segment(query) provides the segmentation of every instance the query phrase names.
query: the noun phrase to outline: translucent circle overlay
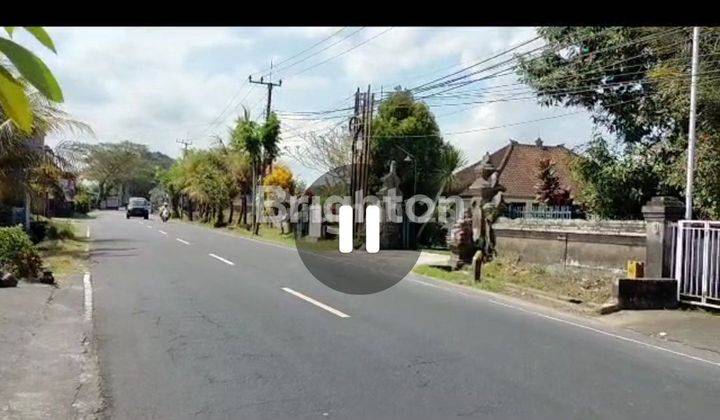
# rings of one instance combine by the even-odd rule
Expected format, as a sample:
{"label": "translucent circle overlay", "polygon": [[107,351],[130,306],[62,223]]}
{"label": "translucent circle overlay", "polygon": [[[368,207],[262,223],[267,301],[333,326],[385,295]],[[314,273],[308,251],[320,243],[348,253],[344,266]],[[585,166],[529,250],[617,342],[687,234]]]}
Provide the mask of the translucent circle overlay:
{"label": "translucent circle overlay", "polygon": [[[306,189],[303,199],[307,199],[307,204],[301,204],[300,219],[295,240],[298,253],[303,263],[312,275],[319,281],[330,288],[347,294],[364,295],[380,292],[393,286],[406,277],[415,265],[420,255],[420,251],[414,250],[402,249],[413,229],[404,212],[404,207],[395,207],[403,209],[402,219],[389,219],[387,200],[383,203],[383,198],[387,192],[381,188],[369,191],[363,198],[371,196],[379,198],[379,203],[372,199],[366,200],[366,204],[356,204],[354,214],[353,252],[341,253],[339,249],[339,206],[343,204],[351,205],[351,179],[353,171],[360,175],[369,173],[367,165],[345,165],[323,174]],[[368,253],[365,246],[366,240],[364,218],[365,207],[370,204],[379,205],[381,214],[380,233],[380,251],[376,253]],[[322,224],[311,225],[311,204],[315,206],[315,217],[319,216],[318,209],[322,207]],[[403,202],[411,196],[407,195],[402,197]]]}

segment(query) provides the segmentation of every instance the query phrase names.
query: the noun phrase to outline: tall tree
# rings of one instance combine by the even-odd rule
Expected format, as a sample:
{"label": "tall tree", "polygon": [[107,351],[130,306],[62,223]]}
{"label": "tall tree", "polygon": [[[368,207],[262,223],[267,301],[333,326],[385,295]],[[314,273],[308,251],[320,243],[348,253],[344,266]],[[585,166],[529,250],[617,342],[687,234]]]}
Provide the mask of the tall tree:
{"label": "tall tree", "polygon": [[291,148],[289,147],[285,149],[286,155],[308,168],[319,170],[323,172],[328,172],[340,167],[351,164],[351,152],[352,140],[349,134],[345,131],[336,129],[320,133],[313,132],[309,132],[303,135],[302,143]]}
{"label": "tall tree", "polygon": [[537,182],[535,186],[536,200],[541,203],[552,206],[563,206],[570,203],[570,192],[561,186],[560,181],[555,168],[555,163],[548,159],[541,159],[538,163],[538,167]]}
{"label": "tall tree", "polygon": [[596,135],[585,147],[582,153],[571,162],[571,174],[577,183],[576,202],[581,204],[585,210],[601,218],[624,219],[636,219],[642,217],[641,208],[650,198],[658,192],[658,186],[661,182],[659,173],[655,168],[655,157],[647,152],[648,147],[641,145],[632,146],[628,152],[621,151],[617,145],[613,147],[602,137]]}
{"label": "tall tree", "polygon": [[272,166],[279,153],[280,129],[280,122],[275,113],[271,113],[265,123],[261,125],[251,120],[248,110],[244,109],[243,117],[238,119],[235,126],[231,132],[231,147],[236,150],[245,152],[251,161],[253,169],[253,179],[252,183],[253,189],[253,217],[252,230],[256,236],[259,232],[259,210],[257,190],[262,183],[262,178]]}
{"label": "tall tree", "polygon": [[[251,223],[253,232],[255,232],[255,227],[257,219],[257,207],[256,203],[257,181],[258,172],[262,159],[262,142],[259,131],[258,124],[251,119],[248,110],[244,108],[243,117],[237,119],[235,126],[231,132],[230,146],[234,150],[246,154],[251,165],[251,171],[252,175],[251,184],[252,219]],[[245,196],[242,200],[245,201]]]}
{"label": "tall tree", "polygon": [[[615,151],[607,164],[632,162],[631,168],[642,166],[637,175],[624,180],[625,189],[642,199],[657,194],[683,194],[684,177],[673,176],[684,171],[684,151],[687,145],[689,76],[691,41],[691,28],[667,27],[658,28],[628,27],[554,27],[537,29],[548,45],[539,57],[520,58],[519,74],[522,80],[536,91],[542,105],[579,106],[590,111],[596,124],[617,138],[608,146]],[[717,41],[720,28],[703,28],[700,44],[700,72],[698,96],[698,135],[699,143],[716,137],[720,132],[720,79],[711,75],[715,66],[714,56],[720,53],[720,45]],[[720,189],[720,180],[713,175],[712,161],[699,159],[696,182],[699,199],[695,201],[696,210],[703,214],[720,214],[720,200],[713,200],[708,193]],[[639,206],[633,198],[631,209],[608,196],[608,200],[596,199],[591,207],[602,203],[620,206],[613,209],[604,207],[599,211],[609,217],[622,217],[639,212]],[[592,176],[594,172],[581,170],[578,174],[586,185],[595,185],[594,192],[605,191],[607,186],[593,183],[604,181]],[[589,160],[578,168],[586,168],[604,154],[599,144],[589,145],[588,150],[600,154],[586,156]],[[614,167],[611,172],[618,174],[627,173],[628,168]],[[712,151],[712,144],[698,146]]]}
{"label": "tall tree", "polygon": [[390,96],[381,103],[378,113],[373,122],[371,145],[372,164],[371,171],[371,182],[377,184],[379,180],[387,171],[391,160],[397,161],[399,169],[398,174],[401,179],[400,189],[407,195],[411,195],[417,182],[417,192],[433,197],[437,195],[438,181],[432,176],[441,158],[440,152],[444,144],[437,122],[426,104],[416,101],[409,91],[398,88]]}
{"label": "tall tree", "polygon": [[166,169],[172,164],[172,159],[160,153],[150,152],[145,145],[125,141],[118,143],[106,143],[92,144],[76,142],[65,144],[66,153],[73,156],[85,178],[97,181],[99,189],[98,201],[106,198],[111,190],[127,195],[147,196],[149,192],[158,182],[156,176],[158,169]]}

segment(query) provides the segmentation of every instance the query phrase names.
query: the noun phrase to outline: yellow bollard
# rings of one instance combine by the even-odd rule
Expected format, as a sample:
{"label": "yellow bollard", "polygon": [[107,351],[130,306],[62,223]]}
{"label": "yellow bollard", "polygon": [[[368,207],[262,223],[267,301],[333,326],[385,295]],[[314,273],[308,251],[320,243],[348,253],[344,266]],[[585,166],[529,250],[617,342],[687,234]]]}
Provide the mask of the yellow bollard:
{"label": "yellow bollard", "polygon": [[639,261],[629,260],[627,264],[627,278],[632,279],[644,278],[644,263]]}

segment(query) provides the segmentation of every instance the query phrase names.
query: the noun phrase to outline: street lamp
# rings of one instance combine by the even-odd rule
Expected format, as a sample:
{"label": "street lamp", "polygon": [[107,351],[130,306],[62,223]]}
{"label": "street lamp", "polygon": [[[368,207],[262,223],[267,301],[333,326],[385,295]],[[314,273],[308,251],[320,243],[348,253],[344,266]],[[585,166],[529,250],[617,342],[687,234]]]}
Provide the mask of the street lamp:
{"label": "street lamp", "polygon": [[405,149],[399,145],[395,145],[399,150],[403,151],[406,155],[406,157],[402,160],[405,162],[412,162],[413,164],[414,181],[413,184],[413,195],[417,194],[416,193],[417,175],[417,160],[414,155],[413,155]]}

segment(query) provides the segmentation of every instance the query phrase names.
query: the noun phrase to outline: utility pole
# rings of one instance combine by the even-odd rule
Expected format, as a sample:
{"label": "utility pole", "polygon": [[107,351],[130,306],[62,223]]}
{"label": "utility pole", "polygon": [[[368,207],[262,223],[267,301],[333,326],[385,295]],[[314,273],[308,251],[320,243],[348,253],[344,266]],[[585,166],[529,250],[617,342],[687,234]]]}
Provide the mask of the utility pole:
{"label": "utility pole", "polygon": [[[278,83],[274,83],[271,81],[264,81],[264,77],[261,76],[259,80],[253,80],[252,75],[250,75],[248,79],[250,83],[265,85],[267,88],[267,99],[266,116],[266,122],[269,118],[271,110],[272,94],[273,87],[282,87],[282,80],[279,80]],[[272,62],[271,64],[271,70],[272,68]]]}
{"label": "utility pole", "polygon": [[186,154],[189,146],[192,145],[192,141],[191,141],[184,139],[179,139],[175,141],[177,142],[176,143],[183,145],[183,157]]}
{"label": "utility pole", "polygon": [[690,107],[687,159],[686,182],[685,203],[685,220],[692,220],[692,207],[693,179],[695,163],[696,122],[696,111],[697,77],[699,38],[699,33],[700,29],[696,25],[693,29],[692,59],[691,72]]}
{"label": "utility pole", "polygon": [[[355,216],[355,220],[362,220],[364,216],[359,213],[364,214],[364,209],[358,206],[361,202],[362,198],[366,197],[368,193],[368,184],[370,157],[370,147],[374,100],[374,95],[371,91],[369,84],[367,92],[361,93],[358,87],[355,96],[354,115],[350,120],[349,126],[350,132],[353,138],[351,149],[352,153],[351,162],[350,187],[351,202],[356,212]],[[353,223],[353,237],[361,230],[357,223]],[[356,196],[357,191],[361,193],[361,197]]]}
{"label": "utility pole", "polygon": [[[253,232],[256,236],[259,231],[257,192],[257,184],[261,183],[263,175],[263,163],[259,161],[260,168],[256,168],[260,170],[259,178],[256,183],[256,178],[255,169],[253,172]],[[253,80],[252,75],[251,74],[248,78],[249,83],[265,85],[267,88],[267,102],[265,119],[266,123],[269,119],[271,111],[272,95],[272,91],[274,87],[282,87],[282,80],[279,80],[278,83],[273,83],[271,80],[265,81],[262,75],[259,80]],[[271,61],[271,72],[273,66]]]}

